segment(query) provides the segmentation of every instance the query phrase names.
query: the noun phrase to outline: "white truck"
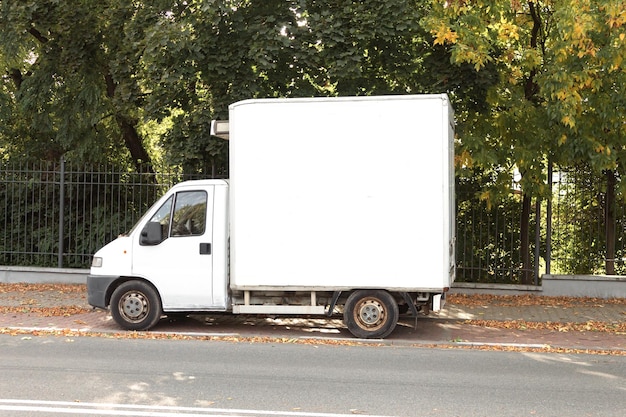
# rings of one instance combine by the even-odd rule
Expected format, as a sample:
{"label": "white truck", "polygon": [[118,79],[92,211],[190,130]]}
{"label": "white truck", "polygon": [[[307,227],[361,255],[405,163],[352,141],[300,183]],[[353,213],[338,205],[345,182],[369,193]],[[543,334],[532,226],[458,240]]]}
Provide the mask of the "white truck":
{"label": "white truck", "polygon": [[229,138],[230,180],[203,180],[182,182],[174,186],[151,208],[128,234],[121,236],[95,253],[87,281],[88,301],[93,307],[109,308],[114,321],[126,330],[148,330],[165,314],[225,312],[236,314],[290,315],[331,315],[342,312],[346,327],[357,338],[385,338],[395,329],[400,312],[425,313],[442,307],[445,295],[455,278],[454,133],[453,110],[446,95],[399,95],[395,96],[246,100],[229,105],[229,121],[218,123],[214,134]]}

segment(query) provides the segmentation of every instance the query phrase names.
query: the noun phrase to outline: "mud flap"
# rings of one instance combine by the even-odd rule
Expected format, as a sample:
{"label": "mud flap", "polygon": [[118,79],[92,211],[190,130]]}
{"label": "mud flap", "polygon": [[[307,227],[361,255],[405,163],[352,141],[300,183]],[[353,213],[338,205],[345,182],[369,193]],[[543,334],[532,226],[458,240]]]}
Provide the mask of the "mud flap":
{"label": "mud flap", "polygon": [[445,304],[445,294],[435,294],[437,295],[433,295],[432,310],[434,312],[440,311],[444,306]]}

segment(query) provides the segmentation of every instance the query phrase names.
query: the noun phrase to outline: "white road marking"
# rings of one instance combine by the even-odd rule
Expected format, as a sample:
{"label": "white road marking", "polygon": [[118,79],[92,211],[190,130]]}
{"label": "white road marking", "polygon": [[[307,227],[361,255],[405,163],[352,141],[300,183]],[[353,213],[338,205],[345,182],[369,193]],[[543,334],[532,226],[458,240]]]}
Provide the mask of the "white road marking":
{"label": "white road marking", "polygon": [[[0,399],[0,411],[31,412],[77,414],[99,416],[113,415],[122,416],[147,417],[171,417],[176,416],[199,417],[216,417],[220,416],[241,417],[257,416],[302,417],[353,417],[354,414],[315,413],[307,412],[283,411],[255,410],[229,409],[164,406],[158,406],[127,404],[95,403],[56,401],[23,400],[13,399]],[[362,417],[386,417],[362,414],[358,414]]]}

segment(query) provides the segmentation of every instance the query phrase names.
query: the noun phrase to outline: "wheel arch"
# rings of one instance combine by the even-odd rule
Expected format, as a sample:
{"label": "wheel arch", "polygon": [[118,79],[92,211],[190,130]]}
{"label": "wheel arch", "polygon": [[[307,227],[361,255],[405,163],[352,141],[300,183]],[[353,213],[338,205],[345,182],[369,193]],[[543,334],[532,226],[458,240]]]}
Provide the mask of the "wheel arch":
{"label": "wheel arch", "polygon": [[132,281],[139,281],[144,283],[152,287],[159,298],[161,305],[163,301],[159,290],[153,283],[146,279],[141,277],[127,276],[122,276],[112,282],[107,288],[105,298],[107,306],[110,306],[111,299],[112,295],[119,286],[127,282]]}
{"label": "wheel arch", "polygon": [[385,288],[373,287],[364,287],[362,288],[352,288],[348,290],[344,290],[339,293],[341,293],[339,298],[338,305],[345,306],[345,303],[350,296],[354,293],[358,291],[383,291],[388,293],[399,303],[405,300],[404,296],[405,292],[398,290],[394,290]]}

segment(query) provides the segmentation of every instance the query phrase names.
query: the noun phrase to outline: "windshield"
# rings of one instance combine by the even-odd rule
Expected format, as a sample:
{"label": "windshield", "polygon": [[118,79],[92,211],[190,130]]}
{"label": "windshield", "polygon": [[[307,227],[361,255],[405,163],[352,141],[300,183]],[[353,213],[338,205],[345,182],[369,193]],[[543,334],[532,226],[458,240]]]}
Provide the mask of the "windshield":
{"label": "windshield", "polygon": [[[148,214],[153,211],[152,210],[156,205],[160,203],[160,200],[159,200],[154,204],[147,210],[144,213],[141,217],[133,226],[128,232],[122,234],[122,236],[127,236],[133,233],[138,226],[138,225],[143,223],[143,221]],[[158,217],[159,220],[165,216],[169,216],[169,210],[164,211],[163,207],[167,205],[167,202],[172,200],[172,196],[170,196],[165,203],[161,203],[162,205],[161,207],[153,217]]]}

